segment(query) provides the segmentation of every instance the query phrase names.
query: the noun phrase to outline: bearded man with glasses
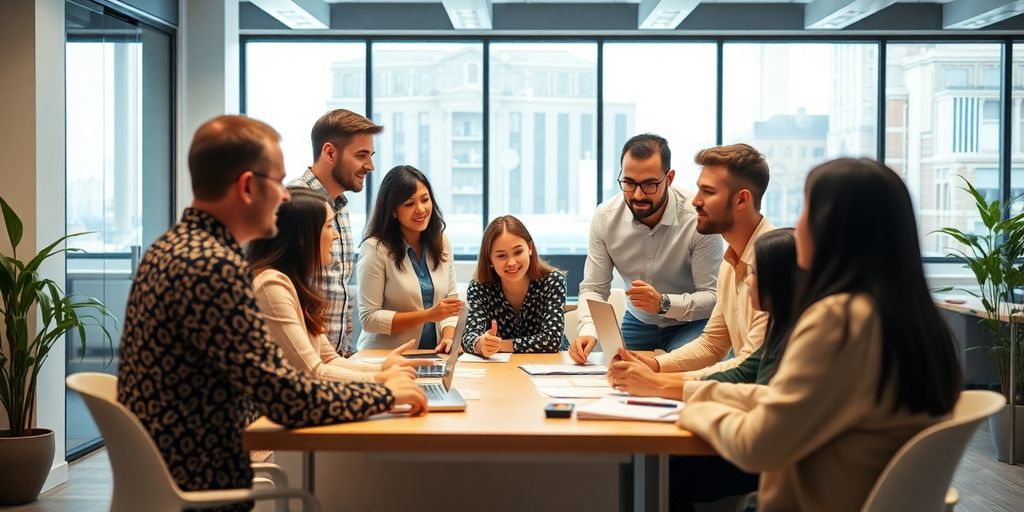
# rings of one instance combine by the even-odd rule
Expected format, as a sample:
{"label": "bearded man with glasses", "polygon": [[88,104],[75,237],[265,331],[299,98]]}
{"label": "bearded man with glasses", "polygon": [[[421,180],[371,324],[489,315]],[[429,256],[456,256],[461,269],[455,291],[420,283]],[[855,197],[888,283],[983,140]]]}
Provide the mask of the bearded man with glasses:
{"label": "bearded man with glasses", "polygon": [[697,232],[697,213],[686,196],[681,191],[671,187],[675,174],[671,167],[671,153],[666,139],[654,134],[640,134],[626,141],[620,156],[621,170],[619,185],[623,192],[598,206],[591,224],[588,252],[579,294],[578,319],[578,336],[569,347],[570,356],[577,362],[584,362],[596,344],[596,332],[586,299],[608,300],[614,268],[627,283],[627,309],[622,325],[622,335],[629,350],[673,350],[698,337],[701,333],[716,303],[716,285],[718,270],[723,258],[722,237]]}

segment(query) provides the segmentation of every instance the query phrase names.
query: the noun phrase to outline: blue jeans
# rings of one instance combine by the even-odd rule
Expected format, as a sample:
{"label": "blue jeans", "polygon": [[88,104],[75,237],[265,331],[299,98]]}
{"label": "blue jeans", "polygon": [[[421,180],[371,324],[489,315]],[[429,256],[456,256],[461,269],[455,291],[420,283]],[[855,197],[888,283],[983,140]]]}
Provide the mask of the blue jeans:
{"label": "blue jeans", "polygon": [[626,348],[630,350],[649,350],[662,349],[669,352],[697,338],[702,332],[707,323],[707,319],[698,320],[677,325],[662,328],[654,325],[644,323],[627,311],[624,316],[621,328],[624,341]]}

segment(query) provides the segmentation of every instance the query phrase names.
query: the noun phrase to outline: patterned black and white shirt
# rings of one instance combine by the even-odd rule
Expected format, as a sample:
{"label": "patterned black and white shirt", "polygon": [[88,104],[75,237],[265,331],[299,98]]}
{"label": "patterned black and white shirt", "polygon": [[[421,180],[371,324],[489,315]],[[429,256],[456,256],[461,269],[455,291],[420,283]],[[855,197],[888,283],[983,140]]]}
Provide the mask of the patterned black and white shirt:
{"label": "patterned black and white shirt", "polygon": [[[242,446],[242,432],[255,412],[287,427],[300,427],[356,420],[390,409],[395,399],[388,389],[377,384],[358,382],[344,384],[310,379],[290,365],[277,345],[270,338],[254,298],[252,285],[240,248],[225,226],[207,212],[186,208],[179,223],[152,244],[142,259],[128,301],[120,347],[118,400],[135,413],[154,440],[178,485],[185,491],[251,487],[252,474],[249,456]],[[249,510],[251,503],[220,510]]]}
{"label": "patterned black and white shirt", "polygon": [[475,353],[474,346],[478,338],[490,328],[492,320],[497,320],[499,337],[505,340],[512,339],[514,352],[542,352],[553,353],[558,351],[564,336],[564,308],[566,293],[566,278],[561,272],[553,271],[530,283],[518,316],[503,293],[500,282],[488,285],[482,284],[475,280],[470,283],[467,292],[468,315],[462,343],[463,350],[468,353]]}

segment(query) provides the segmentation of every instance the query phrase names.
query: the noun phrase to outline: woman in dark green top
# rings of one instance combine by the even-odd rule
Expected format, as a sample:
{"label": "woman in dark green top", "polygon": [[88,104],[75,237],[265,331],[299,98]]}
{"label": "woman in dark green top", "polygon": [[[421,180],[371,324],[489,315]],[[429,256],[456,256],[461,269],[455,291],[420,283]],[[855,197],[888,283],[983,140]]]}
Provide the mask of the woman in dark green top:
{"label": "woman in dark green top", "polygon": [[755,269],[746,278],[754,309],[770,313],[765,339],[762,345],[737,367],[710,375],[705,379],[725,382],[767,384],[774,374],[785,347],[786,341],[795,322],[794,299],[800,272],[796,264],[794,232],[791,227],[772,231],[759,238],[755,244]]}
{"label": "woman in dark green top", "polygon": [[[770,313],[763,345],[737,367],[709,375],[707,379],[727,382],[767,384],[773,375],[784,350],[789,333],[795,322],[794,309],[794,295],[801,275],[797,266],[794,231],[791,227],[767,232],[755,242],[755,267],[746,277],[753,308]],[[758,475],[745,473],[720,456],[702,457],[671,457],[669,463],[670,496],[669,503],[672,511],[694,511],[693,503],[715,501],[725,497],[757,491]]]}

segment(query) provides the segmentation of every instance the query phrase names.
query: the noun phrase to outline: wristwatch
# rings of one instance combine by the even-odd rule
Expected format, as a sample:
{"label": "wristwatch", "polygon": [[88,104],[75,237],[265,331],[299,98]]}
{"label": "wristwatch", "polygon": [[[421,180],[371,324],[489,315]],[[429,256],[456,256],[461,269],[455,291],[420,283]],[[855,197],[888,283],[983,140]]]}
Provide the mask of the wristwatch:
{"label": "wristwatch", "polygon": [[671,302],[668,294],[662,294],[661,297],[660,307],[659,314],[663,315],[667,313],[671,306]]}

